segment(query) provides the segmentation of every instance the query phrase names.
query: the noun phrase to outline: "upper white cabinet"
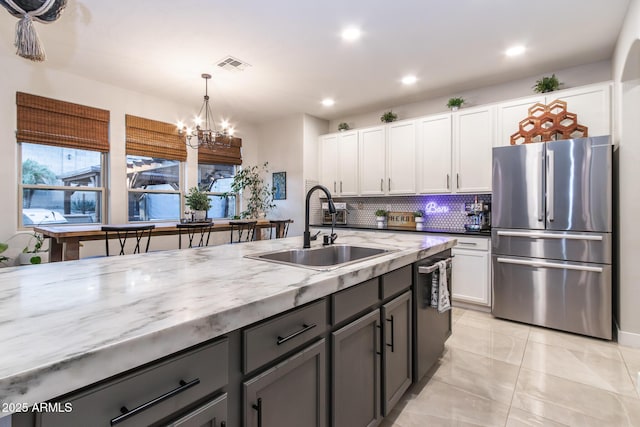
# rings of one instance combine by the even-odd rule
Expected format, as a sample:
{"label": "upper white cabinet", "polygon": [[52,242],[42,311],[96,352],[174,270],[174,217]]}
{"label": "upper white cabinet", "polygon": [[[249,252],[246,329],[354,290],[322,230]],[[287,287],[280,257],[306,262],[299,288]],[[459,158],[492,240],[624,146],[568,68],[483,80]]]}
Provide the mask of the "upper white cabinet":
{"label": "upper white cabinet", "polygon": [[510,144],[510,136],[518,131],[520,122],[527,117],[529,108],[537,103],[548,104],[557,99],[565,101],[569,112],[577,114],[579,123],[588,127],[588,135],[593,136],[611,134],[611,83],[601,83],[487,105],[462,109],[456,112],[423,117],[413,120],[405,120],[368,128],[324,135],[320,137],[320,181],[336,196],[355,196],[448,193],[484,193],[492,191],[492,147]]}
{"label": "upper white cabinet", "polygon": [[324,135],[320,139],[320,182],[330,190],[333,195],[350,196],[358,194],[358,131],[351,131],[337,134]]}
{"label": "upper white cabinet", "polygon": [[452,189],[457,193],[468,192],[473,193],[490,192],[492,184],[492,151],[495,133],[495,106],[465,109],[453,114],[453,148]]}
{"label": "upper white cabinet", "polygon": [[416,152],[416,128],[415,121],[403,121],[387,125],[388,138],[387,149],[387,165],[388,169],[387,180],[387,194],[416,194],[415,180]]}
{"label": "upper white cabinet", "polygon": [[386,184],[386,130],[385,126],[380,126],[376,127],[359,130],[360,169],[359,178],[360,195],[381,195],[385,194]]}
{"label": "upper white cabinet", "polygon": [[540,95],[506,102],[498,104],[498,133],[495,146],[510,145],[510,136],[518,131],[520,122],[528,116],[528,109],[536,103],[548,104],[557,99],[567,102],[567,111],[577,114],[579,123],[588,127],[588,136],[611,135],[611,83],[604,83],[563,90]]}
{"label": "upper white cabinet", "polygon": [[519,123],[529,116],[528,111],[530,107],[537,103],[545,103],[545,98],[543,94],[535,97],[524,98],[499,104],[497,111],[497,123],[498,127],[497,136],[493,146],[503,146],[510,145],[510,136],[519,131]]}
{"label": "upper white cabinet", "polygon": [[442,114],[422,118],[417,120],[417,147],[418,167],[417,184],[419,193],[446,193],[451,191],[451,172],[452,114]]}

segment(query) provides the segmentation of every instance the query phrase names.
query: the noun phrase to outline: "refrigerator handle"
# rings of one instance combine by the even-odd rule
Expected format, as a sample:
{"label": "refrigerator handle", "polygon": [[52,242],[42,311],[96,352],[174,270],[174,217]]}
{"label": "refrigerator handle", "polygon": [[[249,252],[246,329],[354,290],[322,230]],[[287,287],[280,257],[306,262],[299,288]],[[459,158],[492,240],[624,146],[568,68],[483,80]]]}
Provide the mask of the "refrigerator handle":
{"label": "refrigerator handle", "polygon": [[547,189],[547,193],[548,197],[547,202],[548,218],[550,222],[554,221],[554,173],[555,175],[554,166],[554,152],[550,150],[548,152],[548,162]]}
{"label": "refrigerator handle", "polygon": [[544,193],[545,195],[544,183],[545,165],[544,152],[540,151],[539,155],[540,165],[540,186],[539,190],[538,211],[538,221],[540,222],[544,221]]}

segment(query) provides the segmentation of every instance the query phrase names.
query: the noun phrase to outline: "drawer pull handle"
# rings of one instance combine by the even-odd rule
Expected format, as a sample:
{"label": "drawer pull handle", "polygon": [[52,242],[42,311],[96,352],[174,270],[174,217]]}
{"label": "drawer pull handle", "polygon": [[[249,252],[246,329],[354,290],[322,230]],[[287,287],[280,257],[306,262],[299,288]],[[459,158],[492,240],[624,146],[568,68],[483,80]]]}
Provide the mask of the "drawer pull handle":
{"label": "drawer pull handle", "polygon": [[128,410],[125,405],[120,409],[122,414],[114,418],[110,421],[110,425],[113,426],[122,422],[166,400],[175,396],[200,383],[200,379],[196,378],[188,383],[182,380],[179,382],[180,386],[131,410]]}
{"label": "drawer pull handle", "polygon": [[457,243],[458,245],[462,245],[477,246],[477,244],[476,242],[472,242],[458,241]]}
{"label": "drawer pull handle", "polygon": [[391,350],[392,354],[394,351],[394,316],[392,315],[391,314],[390,319],[386,319],[389,323],[390,321],[391,339],[391,344],[385,344],[392,349]]}
{"label": "drawer pull handle", "polygon": [[252,404],[252,408],[257,411],[257,425],[258,427],[262,427],[262,398],[258,398],[257,400],[257,404]]}
{"label": "drawer pull handle", "polygon": [[304,333],[316,327],[318,325],[314,324],[311,325],[303,324],[301,329],[283,338],[284,337],[278,336],[277,339],[277,345],[280,345],[298,336],[299,335]]}

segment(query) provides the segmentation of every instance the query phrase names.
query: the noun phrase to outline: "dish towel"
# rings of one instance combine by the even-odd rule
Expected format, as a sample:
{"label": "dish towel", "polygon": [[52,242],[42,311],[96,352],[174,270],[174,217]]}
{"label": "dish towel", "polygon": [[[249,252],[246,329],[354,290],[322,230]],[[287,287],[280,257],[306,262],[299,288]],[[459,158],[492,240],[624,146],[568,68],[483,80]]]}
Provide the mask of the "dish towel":
{"label": "dish towel", "polygon": [[437,308],[439,313],[442,313],[451,309],[450,298],[447,282],[447,261],[440,261],[437,263],[438,269],[438,273],[434,272],[432,275],[432,280],[431,307]]}

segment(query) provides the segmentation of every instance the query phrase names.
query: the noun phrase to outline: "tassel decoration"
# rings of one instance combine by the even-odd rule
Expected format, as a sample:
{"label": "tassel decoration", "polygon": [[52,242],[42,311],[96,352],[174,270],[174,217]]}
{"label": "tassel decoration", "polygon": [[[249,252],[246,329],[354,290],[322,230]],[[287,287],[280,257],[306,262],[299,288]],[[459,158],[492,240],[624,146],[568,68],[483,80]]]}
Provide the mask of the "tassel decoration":
{"label": "tassel decoration", "polygon": [[33,19],[29,14],[25,14],[22,19],[20,19],[16,25],[16,29],[15,46],[17,49],[16,53],[20,56],[36,62],[43,62],[46,58],[46,54],[33,24]]}

